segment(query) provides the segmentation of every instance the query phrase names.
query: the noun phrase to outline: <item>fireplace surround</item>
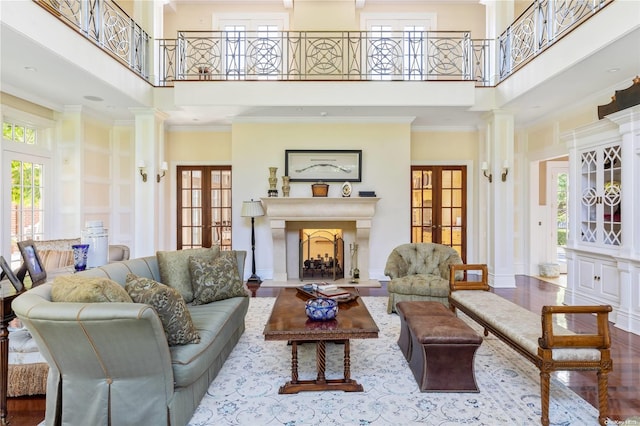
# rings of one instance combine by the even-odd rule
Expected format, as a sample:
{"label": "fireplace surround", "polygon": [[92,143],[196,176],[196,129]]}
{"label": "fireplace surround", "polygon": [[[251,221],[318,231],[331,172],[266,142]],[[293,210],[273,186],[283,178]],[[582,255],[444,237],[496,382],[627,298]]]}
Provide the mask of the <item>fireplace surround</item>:
{"label": "fireplace surround", "polygon": [[[284,281],[299,279],[296,266],[288,268],[288,264],[297,265],[299,252],[298,240],[299,236],[299,229],[306,227],[313,228],[343,228],[346,248],[351,243],[359,244],[358,265],[360,272],[360,281],[369,281],[369,241],[375,209],[379,197],[356,197],[334,198],[307,197],[301,198],[287,197],[277,198],[261,198],[265,211],[265,215],[269,222],[273,244],[273,281]],[[348,262],[344,265],[345,271],[349,271],[350,266]]]}

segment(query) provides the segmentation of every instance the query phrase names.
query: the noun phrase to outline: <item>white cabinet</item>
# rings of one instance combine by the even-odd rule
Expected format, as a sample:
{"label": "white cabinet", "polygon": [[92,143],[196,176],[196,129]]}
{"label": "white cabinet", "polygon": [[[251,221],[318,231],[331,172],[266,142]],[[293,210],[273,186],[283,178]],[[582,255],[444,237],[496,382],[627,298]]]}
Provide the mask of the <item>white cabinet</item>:
{"label": "white cabinet", "polygon": [[569,234],[567,244],[567,288],[565,292],[565,303],[573,305],[609,304],[614,308],[610,318],[620,328],[640,334],[640,300],[637,296],[640,292],[640,223],[640,196],[636,195],[640,190],[640,105],[607,116],[597,122],[563,133],[562,138],[568,145],[570,157],[569,196]]}

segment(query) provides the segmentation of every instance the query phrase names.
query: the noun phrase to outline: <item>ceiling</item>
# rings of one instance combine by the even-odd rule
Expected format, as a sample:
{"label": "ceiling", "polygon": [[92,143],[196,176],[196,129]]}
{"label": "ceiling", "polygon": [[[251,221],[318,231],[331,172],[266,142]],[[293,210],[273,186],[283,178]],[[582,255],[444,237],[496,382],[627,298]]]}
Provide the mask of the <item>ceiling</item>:
{"label": "ceiling", "polygon": [[[640,54],[628,54],[637,51],[640,44],[640,28],[618,40],[518,96],[502,104],[478,105],[472,109],[457,107],[425,107],[313,106],[292,107],[288,106],[202,106],[178,109],[169,105],[161,110],[168,115],[166,123],[171,126],[206,126],[227,125],[238,119],[281,117],[302,118],[326,117],[336,119],[371,117],[415,117],[412,126],[465,127],[480,125],[487,110],[498,108],[516,113],[516,125],[530,124],[560,110],[572,107],[581,102],[607,104],[614,91],[629,87],[632,78],[640,72]],[[0,54],[1,64],[1,91],[58,111],[69,105],[79,105],[96,115],[116,120],[133,120],[132,108],[158,107],[157,99],[170,96],[171,88],[149,88],[149,101],[140,102],[140,96],[135,97],[88,72],[83,68],[3,24],[1,30]],[[495,89],[479,88],[475,93],[484,94]]]}

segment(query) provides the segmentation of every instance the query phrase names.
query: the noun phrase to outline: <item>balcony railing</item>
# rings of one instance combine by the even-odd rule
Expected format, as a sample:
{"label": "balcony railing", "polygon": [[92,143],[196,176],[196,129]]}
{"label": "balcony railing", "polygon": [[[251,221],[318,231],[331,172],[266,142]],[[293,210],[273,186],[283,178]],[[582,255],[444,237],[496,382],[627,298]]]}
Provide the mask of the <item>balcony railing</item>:
{"label": "balcony railing", "polygon": [[114,2],[109,0],[34,0],[61,20],[116,58],[147,81],[149,77],[149,35]]}
{"label": "balcony railing", "polygon": [[[614,0],[535,0],[497,40],[472,39],[469,32],[404,31],[400,32],[334,31],[285,31],[277,32],[213,31],[209,32],[181,31],[176,39],[157,39],[158,78],[151,84],[170,87],[175,81],[188,80],[395,80],[447,81],[454,80],[473,81],[479,86],[494,86],[512,74]],[[149,82],[150,37],[112,0],[33,0],[126,65]]]}
{"label": "balcony railing", "polygon": [[160,74],[160,85],[172,85],[175,80],[463,80],[474,81],[479,85],[489,85],[489,40],[472,40],[469,32],[437,32],[411,31],[389,32],[345,31],[283,31],[279,32],[221,31],[206,32],[184,31],[178,33],[178,38],[159,40]]}
{"label": "balcony railing", "polygon": [[565,0],[561,1],[547,0],[541,0],[533,3],[501,34],[498,41],[499,45],[499,77],[500,81],[509,76],[539,54],[603,8],[614,0]]}

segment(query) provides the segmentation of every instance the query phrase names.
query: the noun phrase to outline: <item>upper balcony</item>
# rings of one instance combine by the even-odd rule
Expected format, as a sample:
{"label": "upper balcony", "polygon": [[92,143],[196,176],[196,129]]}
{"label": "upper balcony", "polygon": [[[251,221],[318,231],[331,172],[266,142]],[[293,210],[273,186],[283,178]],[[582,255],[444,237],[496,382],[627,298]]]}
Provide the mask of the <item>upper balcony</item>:
{"label": "upper balcony", "polygon": [[[180,31],[175,39],[157,39],[155,56],[159,72],[152,85],[169,87],[179,80],[349,80],[371,80],[474,81],[477,86],[494,86],[520,68],[613,0],[561,1],[536,0],[495,40],[473,38],[471,33],[464,31],[253,31]],[[87,0],[34,0],[144,78],[150,80],[150,36],[112,0],[95,2]]]}

